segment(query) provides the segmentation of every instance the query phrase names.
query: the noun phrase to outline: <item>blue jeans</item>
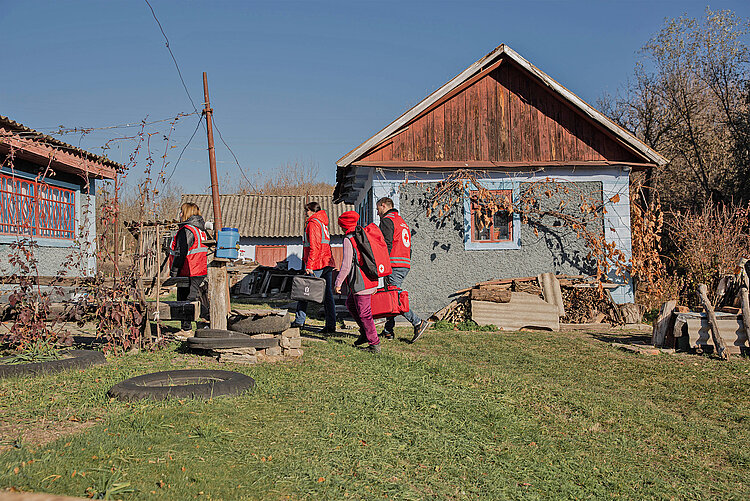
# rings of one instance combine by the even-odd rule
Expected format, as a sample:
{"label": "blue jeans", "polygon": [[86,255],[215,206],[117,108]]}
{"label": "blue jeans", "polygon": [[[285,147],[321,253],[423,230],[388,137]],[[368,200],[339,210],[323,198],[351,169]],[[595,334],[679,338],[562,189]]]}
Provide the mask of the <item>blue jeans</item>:
{"label": "blue jeans", "polygon": [[[314,270],[313,275],[318,278],[323,278],[326,282],[326,290],[324,299],[325,321],[325,330],[335,330],[336,326],[336,314],[334,297],[332,268],[327,267],[320,270]],[[296,315],[294,323],[297,325],[304,325],[306,319],[307,301],[299,301],[297,307]]]}
{"label": "blue jeans", "polygon": [[[392,285],[400,288],[409,271],[409,268],[392,268],[392,274],[385,278],[385,285]],[[421,324],[422,321],[419,316],[414,313],[411,310],[403,313],[403,317],[415,327]],[[388,332],[393,332],[395,325],[395,317],[389,317],[386,322],[384,329]]]}

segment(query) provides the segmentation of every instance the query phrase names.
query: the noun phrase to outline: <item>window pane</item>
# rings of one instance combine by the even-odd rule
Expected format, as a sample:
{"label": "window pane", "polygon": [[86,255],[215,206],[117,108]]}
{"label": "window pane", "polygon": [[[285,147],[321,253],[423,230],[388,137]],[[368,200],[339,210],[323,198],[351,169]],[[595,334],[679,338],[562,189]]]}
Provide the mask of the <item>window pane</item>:
{"label": "window pane", "polygon": [[474,240],[480,241],[483,240],[491,240],[491,233],[489,225],[486,216],[482,213],[484,212],[482,208],[478,208],[474,213]]}
{"label": "window pane", "polygon": [[508,211],[498,211],[494,213],[493,222],[493,228],[495,236],[493,240],[509,240],[510,238],[509,225],[510,219]]}

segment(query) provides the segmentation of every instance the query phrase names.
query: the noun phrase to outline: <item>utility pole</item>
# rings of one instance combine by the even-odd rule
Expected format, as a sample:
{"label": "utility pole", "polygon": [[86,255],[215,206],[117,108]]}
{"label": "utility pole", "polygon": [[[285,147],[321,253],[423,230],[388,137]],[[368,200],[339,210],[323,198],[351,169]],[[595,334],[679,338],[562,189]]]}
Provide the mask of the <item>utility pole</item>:
{"label": "utility pole", "polygon": [[[209,297],[210,313],[210,328],[226,330],[230,300],[226,266],[227,260],[214,258],[208,264]],[[204,103],[204,111],[206,118],[209,160],[214,221],[214,230],[218,240],[218,233],[222,227],[222,223],[218,182],[217,175],[213,133],[212,114],[210,103],[207,78],[207,74],[203,71]],[[214,248],[218,248],[218,242]]]}
{"label": "utility pole", "polygon": [[208,147],[212,197],[214,220],[214,229],[217,233],[222,227],[222,223],[218,182],[216,168],[216,161],[214,145],[212,118],[212,110],[210,104],[207,77],[206,72],[203,72],[204,104],[204,112],[206,116]]}

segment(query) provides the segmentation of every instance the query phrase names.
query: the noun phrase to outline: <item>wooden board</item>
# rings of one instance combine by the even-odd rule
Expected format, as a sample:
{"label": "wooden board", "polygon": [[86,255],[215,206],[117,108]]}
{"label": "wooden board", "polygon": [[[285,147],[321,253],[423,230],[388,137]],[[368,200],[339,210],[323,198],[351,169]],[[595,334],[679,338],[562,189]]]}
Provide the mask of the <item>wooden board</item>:
{"label": "wooden board", "polygon": [[[158,316],[159,320],[175,320],[194,321],[198,320],[200,312],[200,302],[180,301],[159,301]],[[147,312],[150,320],[154,320],[156,311],[156,302],[147,302]]]}
{"label": "wooden board", "polygon": [[652,344],[656,347],[663,347],[667,336],[667,332],[673,324],[673,312],[677,304],[676,300],[670,300],[663,304],[659,315],[654,323],[654,328],[652,334]]}

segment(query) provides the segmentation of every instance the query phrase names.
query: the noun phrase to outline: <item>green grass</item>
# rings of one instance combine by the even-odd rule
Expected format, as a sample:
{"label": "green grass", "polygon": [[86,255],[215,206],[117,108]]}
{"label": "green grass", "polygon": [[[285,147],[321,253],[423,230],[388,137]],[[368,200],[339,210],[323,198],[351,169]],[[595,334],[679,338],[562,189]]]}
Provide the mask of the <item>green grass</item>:
{"label": "green grass", "polygon": [[745,360],[725,362],[694,356],[644,356],[616,350],[586,334],[428,332],[418,343],[384,342],[381,357],[352,350],[350,337],[306,344],[303,362],[229,367],[256,378],[256,391],[236,398],[128,403],[108,400],[105,393],[113,383],[138,374],[170,368],[219,366],[204,358],[171,350],[125,356],[100,367],[31,379],[0,380],[0,412],[3,429],[31,430],[43,423],[95,423],[41,447],[4,432],[9,450],[0,456],[0,486],[78,496],[95,495],[126,499],[402,499],[746,499],[750,498],[749,363]]}

